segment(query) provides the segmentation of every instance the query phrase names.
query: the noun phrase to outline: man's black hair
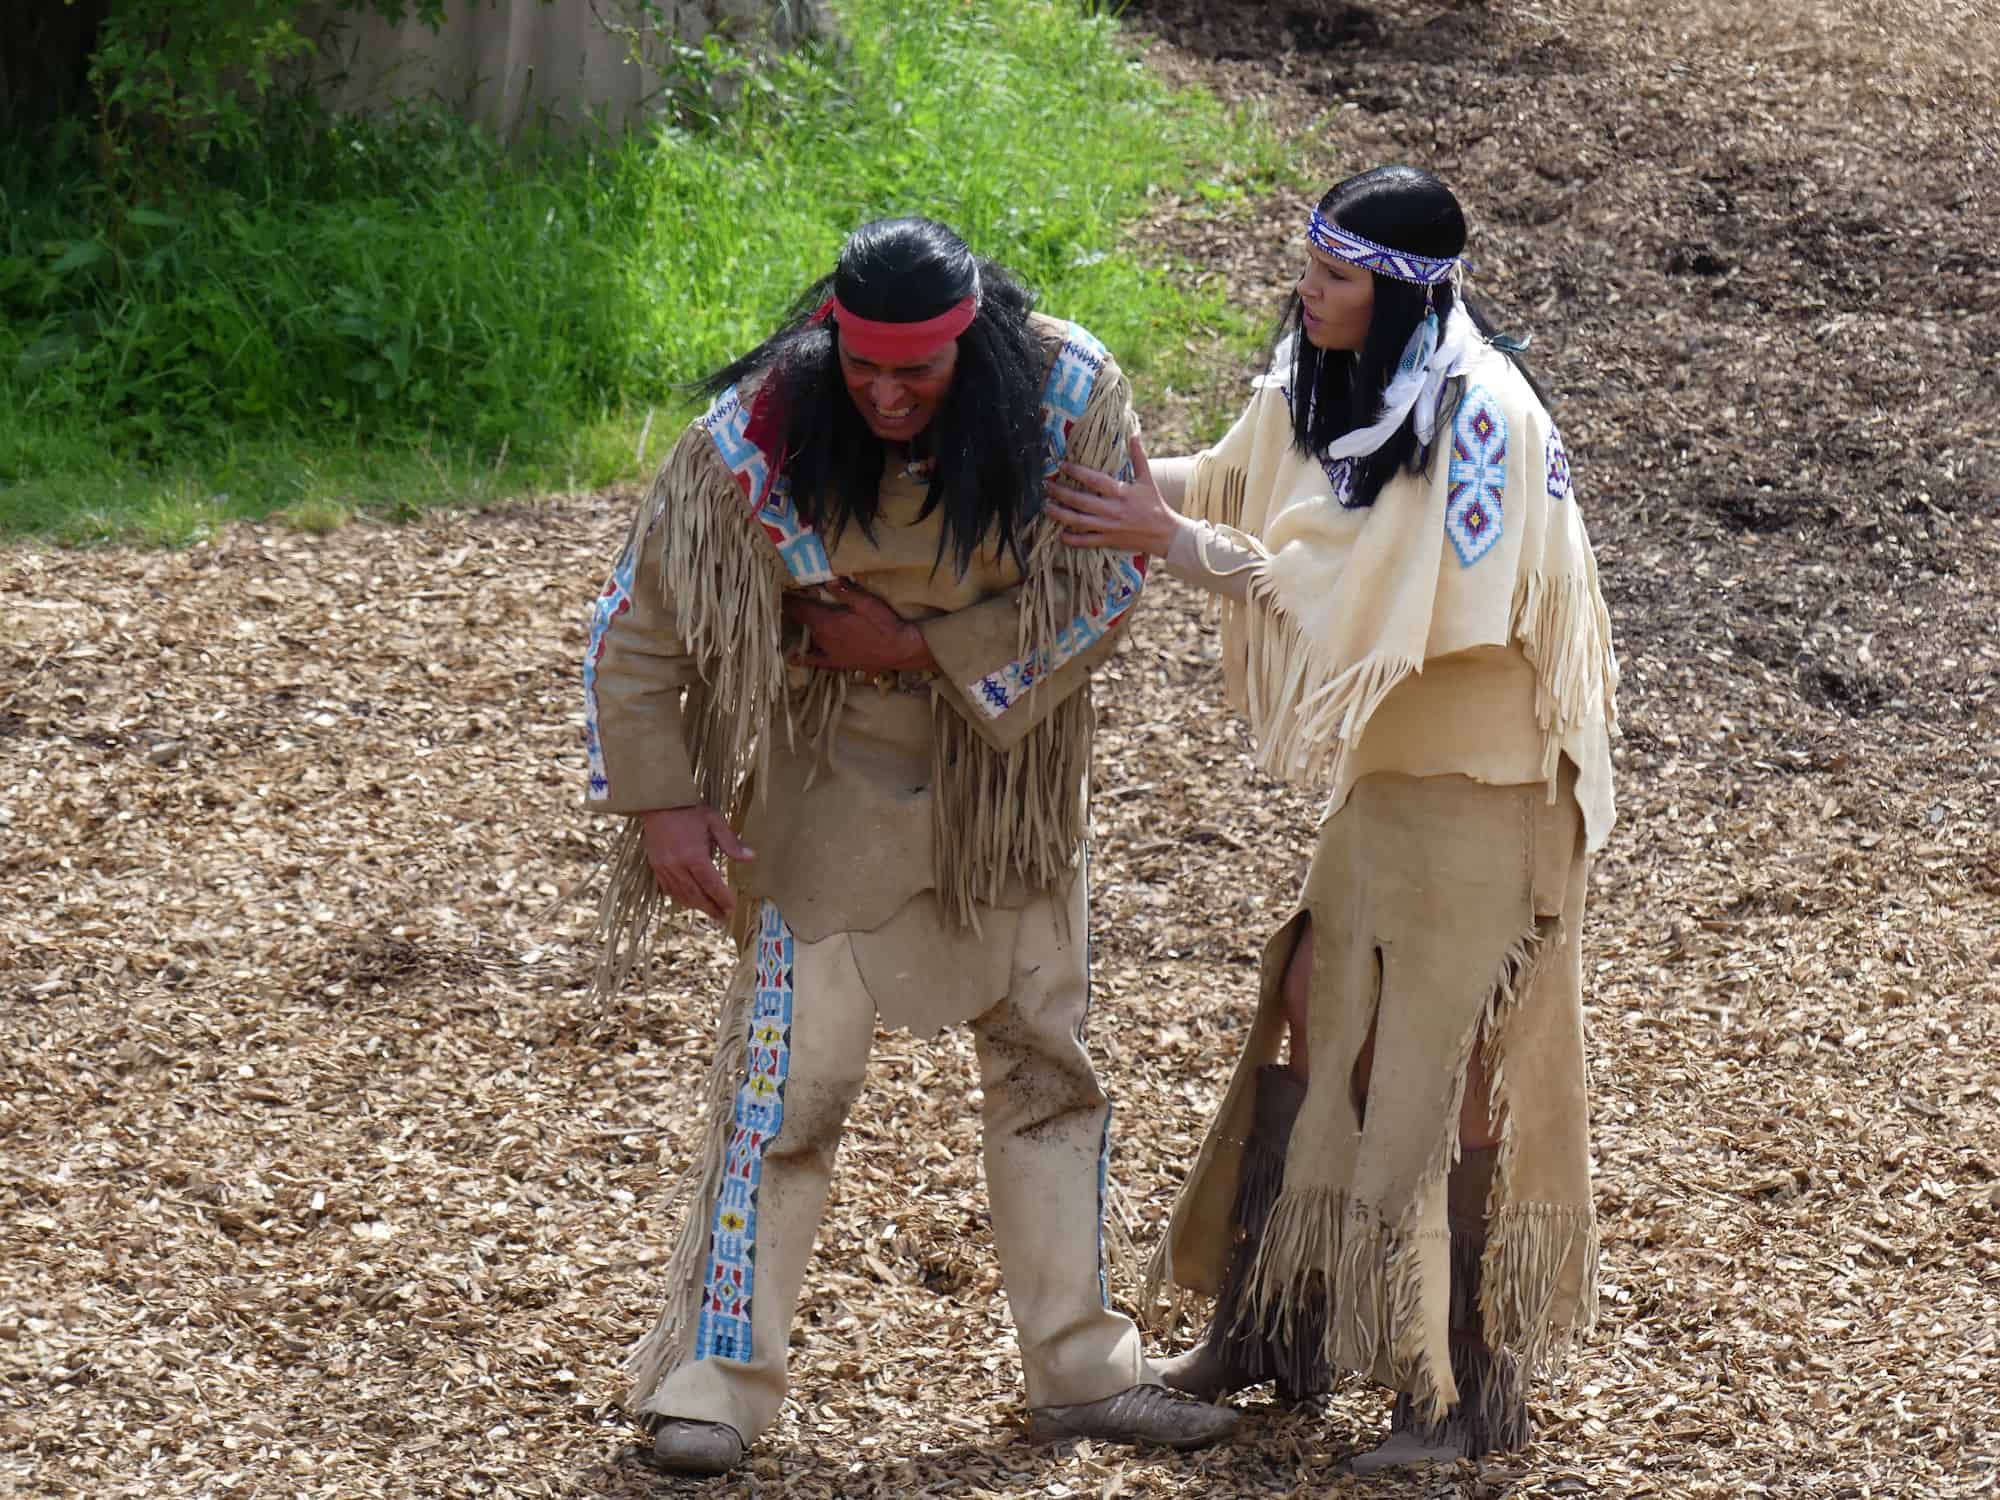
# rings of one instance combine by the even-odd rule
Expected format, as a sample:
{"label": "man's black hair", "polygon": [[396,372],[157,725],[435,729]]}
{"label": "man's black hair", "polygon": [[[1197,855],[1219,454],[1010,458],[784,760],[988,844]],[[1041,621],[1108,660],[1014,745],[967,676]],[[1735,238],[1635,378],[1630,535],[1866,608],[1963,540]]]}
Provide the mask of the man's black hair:
{"label": "man's black hair", "polygon": [[915,444],[915,455],[933,461],[922,516],[943,512],[939,562],[948,554],[961,575],[985,543],[1020,556],[1021,534],[1043,504],[1040,395],[1044,361],[1027,322],[1034,296],[1003,268],[976,256],[948,227],[919,217],[872,221],[848,237],[833,273],[805,289],[775,332],[754,350],[698,382],[711,396],[748,377],[765,375],[782,414],[783,466],[802,519],[821,531],[830,546],[850,522],[872,537],[887,447],[868,427],[841,378],[836,320],[816,316],[831,295],[858,316],[889,322],[922,321],[940,315],[975,293],[980,300],[974,322],[959,336],[956,368],[946,395]]}

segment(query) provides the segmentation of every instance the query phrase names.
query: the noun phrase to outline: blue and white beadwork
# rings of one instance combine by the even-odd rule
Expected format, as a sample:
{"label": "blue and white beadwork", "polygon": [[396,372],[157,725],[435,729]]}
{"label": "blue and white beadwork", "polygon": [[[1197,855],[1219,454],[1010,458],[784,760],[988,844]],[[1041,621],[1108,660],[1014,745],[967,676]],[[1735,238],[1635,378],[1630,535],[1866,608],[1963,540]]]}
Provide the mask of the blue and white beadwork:
{"label": "blue and white beadwork", "polygon": [[794,581],[802,585],[825,583],[834,577],[823,542],[815,530],[801,519],[791,493],[789,480],[781,475],[773,480],[773,467],[765,451],[747,436],[751,413],[734,385],[717,397],[699,422],[752,505],[757,520],[771,540]]}
{"label": "blue and white beadwork", "polygon": [[988,718],[998,719],[1025,697],[1036,682],[1055,672],[1102,639],[1135,601],[1144,585],[1143,556],[1119,556],[1114,560],[1112,576],[1107,582],[1103,604],[1095,611],[1079,614],[1061,631],[1050,649],[1014,661],[967,685],[968,695]]}
{"label": "blue and white beadwork", "polygon": [[758,1193],[764,1156],[781,1129],[793,1007],[794,938],[774,903],[763,904],[756,944],[755,983],[745,1075],[735,1095],[732,1133],[725,1155],[723,1176],[714,1211],[708,1271],[702,1296],[694,1354],[696,1360],[717,1357],[741,1361],[752,1358],[752,1313]]}
{"label": "blue and white beadwork", "polygon": [[1053,475],[1067,456],[1069,431],[1086,411],[1098,377],[1109,357],[1108,348],[1080,325],[1071,323],[1061,348],[1047,378],[1042,393],[1045,476]]}
{"label": "blue and white beadwork", "polygon": [[753,505],[761,504],[772,475],[765,452],[746,436],[751,411],[741,398],[740,386],[732,385],[715,398],[699,423]]}
{"label": "blue and white beadwork", "polygon": [[1507,438],[1506,419],[1493,394],[1482,385],[1469,391],[1453,422],[1445,526],[1462,566],[1470,567],[1497,545],[1503,533]]}
{"label": "blue and white beadwork", "polygon": [[1559,502],[1569,499],[1572,493],[1572,478],[1569,458],[1557,428],[1551,424],[1545,444],[1545,465],[1547,493],[1552,500]]}
{"label": "blue and white beadwork", "polygon": [[801,520],[792,497],[789,479],[781,478],[771,489],[755,518],[771,538],[794,581],[802,585],[827,583],[834,577],[823,542],[815,530]]}
{"label": "blue and white beadwork", "polygon": [[[990,718],[998,719],[1025,697],[1030,688],[1103,638],[1136,599],[1144,583],[1145,557],[1137,555],[1117,557],[1099,609],[1078,615],[1063,629],[1050,649],[1007,664],[966,685],[969,697]],[[1070,431],[1087,409],[1097,380],[1110,356],[1107,348],[1083,327],[1072,322],[1042,391],[1045,475],[1053,475],[1067,456]],[[1115,473],[1119,480],[1131,480],[1134,471],[1128,458]]]}
{"label": "blue and white beadwork", "polygon": [[630,609],[638,546],[636,542],[626,548],[591,611],[589,634],[582,675],[585,704],[584,732],[588,766],[588,799],[595,801],[607,800],[611,792],[600,738],[597,670],[612,622]]}
{"label": "blue and white beadwork", "polygon": [[1359,459],[1351,456],[1333,460],[1322,452],[1318,458],[1328,480],[1334,500],[1344,509],[1362,509],[1363,503],[1356,496],[1355,480]]}
{"label": "blue and white beadwork", "polygon": [[1344,228],[1316,210],[1309,221],[1308,236],[1311,243],[1326,253],[1377,274],[1420,285],[1435,285],[1450,279],[1459,265],[1458,257],[1435,258],[1393,249],[1375,242]]}

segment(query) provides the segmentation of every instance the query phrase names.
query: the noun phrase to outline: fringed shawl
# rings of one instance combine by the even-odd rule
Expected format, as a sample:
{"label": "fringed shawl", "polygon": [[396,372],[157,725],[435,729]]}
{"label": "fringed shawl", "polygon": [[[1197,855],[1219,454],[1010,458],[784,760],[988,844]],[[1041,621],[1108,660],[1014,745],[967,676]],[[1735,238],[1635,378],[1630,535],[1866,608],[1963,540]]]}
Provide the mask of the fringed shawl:
{"label": "fringed shawl", "polygon": [[1503,355],[1482,343],[1466,361],[1459,398],[1443,414],[1427,474],[1398,473],[1369,507],[1352,507],[1332,471],[1292,446],[1288,398],[1277,376],[1261,379],[1249,407],[1222,442],[1196,459],[1186,501],[1187,514],[1246,532],[1269,557],[1254,573],[1247,602],[1223,604],[1224,666],[1231,701],[1250,720],[1259,765],[1273,776],[1332,785],[1328,814],[1339,808],[1351,782],[1353,752],[1377,707],[1428,660],[1475,648],[1519,645],[1538,676],[1536,712],[1543,743],[1541,774],[1553,797],[1559,757],[1566,752],[1580,772],[1578,793],[1592,850],[1601,845],[1612,820],[1609,745],[1616,677],[1608,617],[1560,435],[1526,381]]}

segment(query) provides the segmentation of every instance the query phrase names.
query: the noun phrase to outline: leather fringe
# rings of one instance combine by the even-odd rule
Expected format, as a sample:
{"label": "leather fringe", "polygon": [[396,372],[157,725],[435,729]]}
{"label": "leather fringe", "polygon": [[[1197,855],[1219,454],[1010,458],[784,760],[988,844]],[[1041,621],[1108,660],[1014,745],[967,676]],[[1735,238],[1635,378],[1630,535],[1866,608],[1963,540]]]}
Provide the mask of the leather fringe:
{"label": "leather fringe", "polygon": [[1543,772],[1553,801],[1562,740],[1601,714],[1608,732],[1616,728],[1615,695],[1618,672],[1611,644],[1611,624],[1593,575],[1552,578],[1532,574],[1517,587],[1511,628],[1538,677],[1536,712],[1543,735]]}
{"label": "leather fringe", "polygon": [[1278,778],[1308,782],[1322,776],[1337,782],[1343,776],[1348,758],[1373,712],[1398,684],[1422,666],[1417,660],[1371,655],[1335,673],[1291,617],[1263,602],[1269,588],[1262,573],[1252,578],[1251,591],[1259,606],[1246,611],[1246,708],[1259,768]]}
{"label": "leather fringe", "polygon": [[[1594,1215],[1585,1207],[1508,1201],[1505,1192],[1518,1146],[1509,1099],[1505,1022],[1532,985],[1542,952],[1561,947],[1561,919],[1546,918],[1510,950],[1507,974],[1489,999],[1480,1026],[1491,1100],[1500,1128],[1496,1180],[1503,1207],[1489,1214],[1488,1240],[1481,1296],[1482,1320],[1492,1344],[1518,1353],[1525,1377],[1565,1368],[1576,1344],[1596,1326],[1598,1238]],[[1577,1316],[1557,1320],[1553,1307],[1575,1265]]]}
{"label": "leather fringe", "polygon": [[[702,799],[737,822],[743,795],[765,763],[769,748],[765,728],[778,717],[792,734],[784,660],[784,626],[780,603],[787,576],[782,560],[750,518],[740,489],[705,434],[691,428],[663,462],[635,518],[626,547],[640,550],[655,529],[665,529],[658,580],[634,579],[635,588],[653,582],[673,605],[676,632],[701,669],[702,680],[688,695],[683,717],[696,785]],[[629,818],[615,849],[594,932],[600,949],[593,993],[607,999],[649,961],[656,922],[668,903],[652,878],[635,818]]]}
{"label": "leather fringe", "polygon": [[[1220,464],[1209,454],[1198,455],[1187,485],[1183,503],[1189,518],[1241,530],[1247,494],[1247,472],[1239,468]],[[1225,595],[1202,592],[1204,617],[1217,619],[1226,639],[1232,639],[1240,628],[1245,608]]]}
{"label": "leather fringe", "polygon": [[933,696],[933,854],[937,896],[944,910],[964,927],[979,931],[978,906],[999,902],[1012,876],[1035,888],[1053,887],[1077,866],[1087,829],[1086,771],[1095,715],[1086,691],[1075,692],[1011,751],[996,750],[982,739],[939,689]]}
{"label": "leather fringe", "polygon": [[[1502,1111],[1502,1173],[1512,1126],[1504,1110],[1504,1015],[1531,986],[1549,934],[1538,925],[1510,945],[1479,1014],[1459,1044],[1449,1098],[1413,1203],[1398,1224],[1338,1188],[1289,1186],[1278,1199],[1249,1280],[1244,1315],[1286,1343],[1301,1338],[1329,1299],[1332,1313],[1324,1332],[1324,1356],[1335,1367],[1378,1372],[1411,1397],[1424,1421],[1441,1422],[1459,1395],[1455,1378],[1426,1356],[1424,1328],[1424,1232],[1414,1228],[1416,1206],[1441,1190],[1458,1157],[1457,1122],[1473,1052],[1483,1034],[1494,1099]],[[1555,1230],[1536,1231],[1536,1211],[1549,1219],[1572,1212],[1595,1241],[1587,1213],[1540,1205],[1513,1205],[1498,1214],[1481,1295],[1493,1309],[1492,1338],[1516,1350],[1530,1369],[1569,1331],[1545,1326],[1574,1246]]]}
{"label": "leather fringe", "polygon": [[[1100,549],[1070,547],[1062,541],[1061,528],[1044,522],[1030,526],[1027,542],[1021,615],[1017,643],[1017,652],[1024,660],[1051,652],[1075,616],[1101,608],[1118,554]],[[1116,472],[1130,467],[1125,448],[1128,433],[1129,383],[1115,367],[1107,365],[1095,384],[1083,415],[1073,424],[1068,435],[1068,457],[1080,465]]]}
{"label": "leather fringe", "polygon": [[702,1220],[712,1212],[722,1181],[727,1148],[733,1130],[736,1092],[747,1063],[754,990],[753,982],[733,984],[720,1010],[703,1095],[705,1116],[700,1145],[670,1194],[663,1212],[670,1214],[679,1203],[687,1203],[685,1221],[662,1276],[667,1301],[652,1330],[631,1349],[623,1367],[632,1380],[624,1405],[637,1413],[663,1378],[693,1357],[710,1239]]}
{"label": "leather fringe", "polygon": [[[1597,1315],[1598,1234],[1592,1213],[1567,1206],[1544,1203],[1508,1204],[1492,1217],[1489,1227],[1480,1305],[1481,1319],[1491,1344],[1518,1352],[1527,1375],[1560,1374],[1567,1366],[1577,1344],[1594,1329]],[[1552,1306],[1575,1266],[1580,1314],[1575,1321],[1555,1319]]]}
{"label": "leather fringe", "polygon": [[593,998],[601,1003],[617,995],[634,973],[644,973],[650,965],[658,917],[670,904],[654,876],[644,852],[640,819],[627,817],[607,861],[610,874],[600,899],[593,937],[598,954],[592,985]]}
{"label": "leather fringe", "polygon": [[[1003,752],[985,742],[939,689],[934,695],[933,780],[933,858],[939,901],[962,926],[978,931],[978,905],[996,903],[1014,878],[1038,890],[1056,885],[1077,867],[1088,830],[1087,774],[1095,717],[1087,686],[1072,693],[1012,750]],[[1039,523],[1030,529],[1016,652],[1024,660],[1050,660],[1072,620],[1101,610],[1117,559],[1110,551],[1067,547],[1055,525]],[[1130,387],[1122,373],[1108,365],[1094,387],[1086,410],[1069,432],[1068,453],[1079,464],[1113,471],[1125,466]]]}

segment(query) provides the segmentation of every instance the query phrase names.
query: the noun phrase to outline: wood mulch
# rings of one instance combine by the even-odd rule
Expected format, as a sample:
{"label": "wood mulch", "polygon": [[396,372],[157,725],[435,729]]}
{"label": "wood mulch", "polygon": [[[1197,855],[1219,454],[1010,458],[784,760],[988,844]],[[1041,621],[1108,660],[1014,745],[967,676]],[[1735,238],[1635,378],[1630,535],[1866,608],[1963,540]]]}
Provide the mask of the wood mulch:
{"label": "wood mulch", "polygon": [[[1249,1398],[1241,1437],[1189,1457],[1022,1443],[1019,1378],[977,1167],[968,1039],[885,1037],[849,1133],[796,1329],[794,1398],[743,1474],[703,1487],[647,1470],[614,1409],[616,1355],[651,1322],[671,1233],[662,1173],[686,1154],[724,944],[705,934],[676,941],[653,985],[601,1007],[587,998],[583,881],[606,832],[579,811],[581,624],[633,496],[576,496],[331,535],[243,525],[185,551],[0,551],[0,1490],[31,1497],[840,1496],[1972,1497],[2000,1480],[2000,455],[1991,374],[2000,328],[1994,179],[2000,28],[1989,6],[1936,0],[1251,6],[1151,0],[1127,11],[1159,70],[1268,111],[1313,183],[1392,158],[1439,169],[1472,210],[1477,273],[1554,392],[1598,545],[1622,656],[1621,822],[1596,872],[1587,957],[1604,1301],[1601,1326],[1567,1379],[1537,1392],[1530,1450],[1411,1478],[1339,1480],[1332,1464],[1383,1430],[1387,1399],[1357,1382],[1310,1411]],[[1095,846],[1096,1058],[1120,1108],[1115,1162],[1148,1247],[1233,1060],[1263,935],[1291,897],[1311,844],[1313,799],[1259,780],[1219,699],[1215,643],[1188,591],[1163,581],[1104,680]],[[1272,306],[1292,273],[1308,192],[1216,204],[1162,184],[1156,253]],[[1183,448],[1242,396],[1242,369],[1218,368],[1210,389],[1145,396],[1156,449]]]}

